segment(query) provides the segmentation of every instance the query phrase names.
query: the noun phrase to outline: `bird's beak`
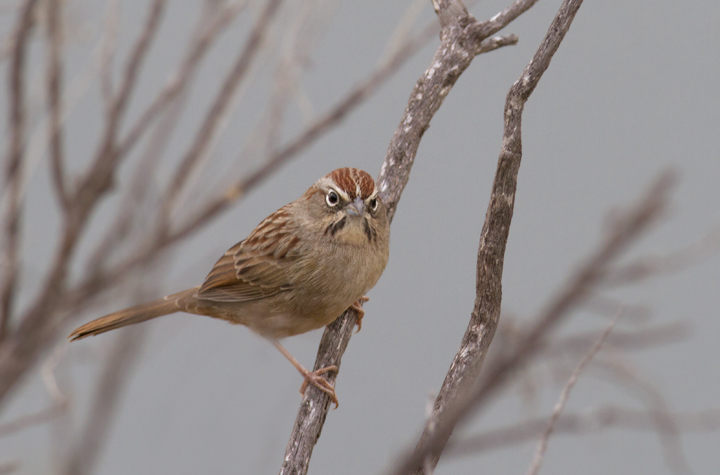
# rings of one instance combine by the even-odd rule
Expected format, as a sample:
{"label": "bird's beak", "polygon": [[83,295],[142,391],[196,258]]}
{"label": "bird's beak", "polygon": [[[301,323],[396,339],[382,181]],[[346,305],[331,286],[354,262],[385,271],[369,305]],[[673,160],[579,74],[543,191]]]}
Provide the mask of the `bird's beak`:
{"label": "bird's beak", "polygon": [[358,197],[354,200],[348,205],[347,210],[348,215],[361,217],[363,215],[364,207],[364,203],[362,199]]}

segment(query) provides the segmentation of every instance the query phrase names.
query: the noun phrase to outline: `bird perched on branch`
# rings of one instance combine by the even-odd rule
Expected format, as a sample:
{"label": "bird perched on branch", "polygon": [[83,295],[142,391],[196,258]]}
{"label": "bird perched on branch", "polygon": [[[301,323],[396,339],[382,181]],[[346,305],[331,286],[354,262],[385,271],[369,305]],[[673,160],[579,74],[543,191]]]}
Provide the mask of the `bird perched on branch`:
{"label": "bird perched on branch", "polygon": [[380,199],[373,179],[367,172],[353,168],[340,168],[321,178],[299,198],[277,210],[260,223],[247,238],[229,249],[215,264],[202,285],[176,293],[155,301],[127,308],[92,321],[74,330],[69,337],[75,340],[177,312],[184,312],[216,318],[243,325],[271,341],[306,379],[300,390],[303,394],[309,382],[328,394],[337,406],[337,399],[333,386],[321,375],[329,371],[337,371],[337,366],[324,367],[314,372],[308,371],[279,343],[279,339],[320,328],[332,322],[350,306],[358,311],[358,330],[364,313],[361,306],[366,294],[377,282],[387,263],[389,252],[389,225],[386,207]]}

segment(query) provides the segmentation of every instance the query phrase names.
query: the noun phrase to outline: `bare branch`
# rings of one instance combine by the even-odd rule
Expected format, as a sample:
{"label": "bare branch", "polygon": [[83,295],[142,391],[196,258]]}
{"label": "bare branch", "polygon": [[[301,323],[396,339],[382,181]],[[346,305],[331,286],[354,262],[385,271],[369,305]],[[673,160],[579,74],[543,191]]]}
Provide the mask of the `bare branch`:
{"label": "bare branch", "polygon": [[[611,334],[605,342],[605,347],[626,351],[635,351],[650,348],[655,348],[682,341],[688,338],[690,331],[688,325],[682,322],[674,322],[668,324],[651,327],[640,330],[628,332],[616,331]],[[598,332],[588,332],[559,339],[548,345],[541,351],[545,355],[550,357],[579,352],[599,338]]]}
{"label": "bare branch", "polygon": [[62,209],[66,209],[68,205],[68,199],[65,187],[62,127],[62,66],[61,62],[62,36],[62,7],[61,0],[48,0],[48,28],[47,41],[49,50],[47,80],[49,104],[49,114],[50,158],[53,182],[58,201]]}
{"label": "bare branch", "polygon": [[[563,39],[582,1],[566,1],[560,8],[543,42],[519,79],[512,87],[506,99],[503,144],[493,185],[492,193],[480,239],[477,262],[476,285],[476,300],[469,325],[436,400],[434,413],[427,424],[414,455],[405,459],[403,463],[394,473],[424,473],[423,462],[426,456],[430,459],[429,466],[436,466],[443,448],[460,416],[460,410],[448,411],[457,401],[465,399],[480,370],[494,335],[500,317],[504,255],[513,213],[518,174],[522,155],[521,128],[522,113],[524,105],[545,71]],[[504,22],[517,16],[536,2],[530,1],[517,1],[510,7],[486,22],[467,27],[474,32],[496,32]]]}
{"label": "bare branch", "polygon": [[18,470],[21,466],[20,462],[18,461],[11,461],[9,462],[5,462],[1,464],[0,465],[0,475],[5,475],[10,474]]}
{"label": "bare branch", "polygon": [[[269,0],[258,18],[244,47],[207,113],[192,145],[181,161],[172,180],[162,200],[162,215],[161,220],[169,219],[172,207],[183,188],[188,177],[210,142],[215,132],[216,128],[237,88],[242,81],[250,66],[259,51],[270,23],[283,0]],[[167,223],[161,223],[162,227]]]}
{"label": "bare branch", "polygon": [[120,6],[120,0],[109,0],[104,25],[104,33],[102,38],[101,55],[99,70],[101,91],[101,95],[105,106],[105,111],[109,116],[112,106],[114,93],[112,71],[113,73],[113,62],[116,50],[117,43],[118,25],[120,14],[119,10]]}
{"label": "bare branch", "polygon": [[43,424],[52,420],[61,414],[65,409],[66,403],[55,404],[37,412],[19,417],[13,421],[0,425],[0,438],[7,436],[9,436],[28,428]]}
{"label": "bare branch", "polygon": [[673,181],[671,174],[667,173],[659,178],[639,202],[635,204],[605,239],[601,245],[575,273],[565,287],[536,318],[532,319],[533,323],[531,327],[518,342],[516,351],[499,359],[489,370],[482,383],[471,390],[468,396],[455,399],[452,405],[445,408],[445,415],[438,424],[435,432],[428,437],[424,443],[419,444],[414,453],[403,460],[402,464],[392,473],[401,474],[417,468],[428,454],[434,453],[443,447],[454,427],[461,421],[467,421],[470,414],[475,412],[488,403],[490,399],[508,380],[508,376],[544,347],[544,340],[568,314],[581,303],[592,287],[600,281],[606,269],[657,220],[667,206],[668,194]]}
{"label": "bare branch", "polygon": [[[314,446],[318,439],[330,406],[330,396],[310,384],[305,392],[287,448],[280,472],[281,475],[293,475],[306,474]],[[315,369],[335,365],[339,368],[342,356],[348,344],[356,323],[357,313],[349,308],[342,316],[326,327],[323,335],[315,364]],[[336,347],[327,337],[328,334],[340,334],[345,336]],[[334,385],[337,377],[337,372],[330,372],[326,376],[329,382]]]}
{"label": "bare branch", "polygon": [[[643,411],[607,406],[586,414],[578,413],[562,413],[555,424],[554,433],[559,434],[588,435],[606,429],[621,429],[639,431],[660,432],[664,429],[657,424],[657,413],[652,411]],[[450,442],[446,450],[447,456],[464,456],[524,443],[533,440],[547,426],[547,417],[539,417],[509,426]],[[664,415],[673,420],[676,427],[684,433],[699,433],[720,431],[720,411],[715,409],[694,413],[672,413]]]}
{"label": "bare branch", "polygon": [[181,92],[185,90],[192,79],[197,68],[216,38],[229,24],[245,6],[247,1],[222,8],[217,14],[216,18],[201,32],[191,46],[183,62],[176,72],[172,74],[163,89],[154,100],[141,115],[118,146],[118,154],[123,158],[134,146],[161,112],[165,110]]}
{"label": "bare branch", "polygon": [[9,82],[9,126],[11,130],[5,180],[5,186],[10,190],[4,222],[3,263],[2,287],[0,291],[0,342],[6,337],[11,317],[19,274],[20,232],[22,212],[21,194],[22,190],[22,173],[25,144],[25,69],[27,43],[33,24],[33,11],[38,0],[25,0],[20,11],[15,36]]}
{"label": "bare branch", "polygon": [[482,41],[477,47],[475,51],[476,55],[489,52],[502,47],[507,46],[514,45],[518,43],[519,39],[516,35],[513,34],[505,36],[498,36],[492,37]]}
{"label": "bare branch", "polygon": [[[504,44],[512,44],[514,39],[510,37],[482,44],[487,37],[469,36],[469,24],[476,22],[458,2],[434,2],[442,26],[441,43],[429,68],[416,84],[411,94],[406,110],[391,142],[377,182],[381,198],[388,208],[388,216],[392,220],[402,192],[409,178],[409,174],[416,155],[419,143],[433,116],[461,74],[470,64],[476,53],[491,50]],[[304,399],[298,414],[295,427],[306,427],[304,434],[294,430],[288,445],[282,473],[306,474],[313,447],[318,438],[327,412],[324,395],[312,393],[305,396],[315,401],[308,402]],[[345,348],[352,332],[338,332],[333,329],[352,327],[356,317],[355,312],[348,310],[324,333],[317,359],[325,364],[339,364],[339,355],[336,360],[326,354],[327,348]],[[308,404],[312,407],[320,407],[318,411],[309,412],[306,408]],[[243,192],[243,188],[238,188],[237,193]]]}
{"label": "bare branch", "polygon": [[476,23],[470,26],[473,35],[482,40],[489,37],[502,29],[534,5],[539,0],[515,0],[509,7],[486,21]]}
{"label": "bare branch", "polygon": [[609,335],[623,314],[623,308],[617,314],[586,355],[582,359],[574,370],[562,391],[560,397],[546,426],[538,442],[531,466],[528,471],[528,475],[538,475],[546,451],[549,439],[555,428],[558,420],[569,398],[570,393],[577,382],[581,373],[587,365],[598,352]]}
{"label": "bare branch", "polygon": [[657,275],[682,271],[705,260],[718,252],[720,248],[720,232],[715,231],[696,243],[665,255],[640,258],[630,263],[621,265],[617,268],[610,270],[605,278],[604,285],[615,286],[631,284]]}
{"label": "bare branch", "polygon": [[159,22],[166,0],[154,0],[144,28],[131,53],[120,90],[115,99],[95,161],[73,197],[65,219],[58,249],[39,293],[26,313],[12,339],[0,340],[0,405],[6,401],[5,397],[20,377],[35,361],[44,345],[49,343],[58,330],[62,319],[58,317],[65,295],[67,269],[91,212],[104,192],[108,190],[116,166],[115,141],[121,118],[128,104],[130,95],[135,85],[140,65],[145,57],[151,41],[159,26]]}
{"label": "bare branch", "polygon": [[80,475],[91,473],[99,455],[99,449],[104,441],[121,394],[121,390],[125,385],[132,365],[138,354],[138,349],[142,341],[146,328],[141,326],[137,326],[126,329],[118,335],[114,346],[108,357],[108,361],[96,393],[93,406],[85,429],[62,471],[67,475]]}
{"label": "bare branch", "polygon": [[167,0],[154,0],[151,7],[143,30],[136,42],[126,66],[122,82],[109,110],[103,138],[95,158],[93,165],[82,182],[75,197],[78,208],[79,220],[83,223],[94,206],[98,197],[110,188],[119,157],[117,150],[116,138],[119,132],[121,120],[129,104],[129,100],[136,83],[140,68],[148,52],[151,42],[158,30],[163,11]]}

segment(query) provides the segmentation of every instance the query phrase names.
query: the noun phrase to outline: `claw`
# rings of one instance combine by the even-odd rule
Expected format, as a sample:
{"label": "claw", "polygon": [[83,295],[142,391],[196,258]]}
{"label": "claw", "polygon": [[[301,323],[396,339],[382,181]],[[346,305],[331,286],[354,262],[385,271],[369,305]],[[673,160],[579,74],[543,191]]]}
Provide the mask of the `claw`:
{"label": "claw", "polygon": [[300,388],[300,393],[304,396],[308,385],[311,384],[330,396],[331,402],[335,404],[335,410],[339,406],[339,402],[335,392],[334,386],[320,375],[330,371],[338,371],[338,366],[333,365],[316,370],[313,372],[306,371],[303,375],[305,379]]}
{"label": "claw", "polygon": [[309,383],[330,396],[331,402],[335,403],[335,410],[339,405],[338,399],[335,392],[334,385],[322,377],[323,374],[332,371],[338,372],[338,367],[335,365],[328,366],[317,370],[313,372],[309,371],[300,364],[277,340],[271,340],[278,350],[285,356],[304,378],[304,382],[300,388],[300,393],[304,396]]}
{"label": "claw", "polygon": [[362,320],[365,314],[365,312],[362,307],[362,303],[367,302],[370,298],[366,296],[362,296],[354,303],[349,307],[355,310],[358,314],[356,322],[357,327],[356,333],[360,331],[362,326]]}

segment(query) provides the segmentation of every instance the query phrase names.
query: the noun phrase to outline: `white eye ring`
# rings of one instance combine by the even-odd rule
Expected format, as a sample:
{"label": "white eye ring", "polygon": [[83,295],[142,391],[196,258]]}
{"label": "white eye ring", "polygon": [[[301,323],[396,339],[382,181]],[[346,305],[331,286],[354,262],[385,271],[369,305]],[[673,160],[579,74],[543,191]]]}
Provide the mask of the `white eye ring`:
{"label": "white eye ring", "polygon": [[370,202],[370,207],[372,211],[376,211],[378,207],[378,202],[377,198],[373,198]]}
{"label": "white eye ring", "polygon": [[340,201],[340,199],[338,195],[334,190],[331,190],[327,193],[326,198],[326,203],[331,207],[335,207]]}

